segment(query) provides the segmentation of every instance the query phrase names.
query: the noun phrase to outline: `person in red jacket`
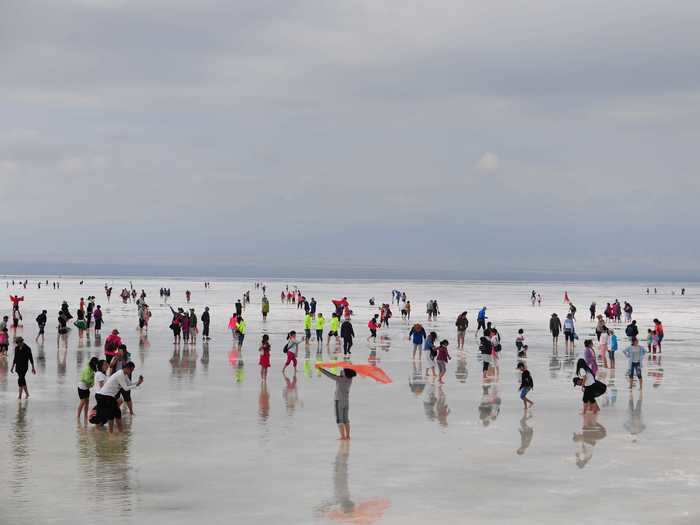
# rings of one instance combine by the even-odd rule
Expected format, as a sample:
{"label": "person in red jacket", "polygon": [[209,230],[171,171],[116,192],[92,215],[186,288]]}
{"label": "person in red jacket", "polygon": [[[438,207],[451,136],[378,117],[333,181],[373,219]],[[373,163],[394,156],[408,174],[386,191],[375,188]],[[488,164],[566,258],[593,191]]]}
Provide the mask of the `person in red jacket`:
{"label": "person in red jacket", "polygon": [[375,314],[373,318],[369,320],[368,324],[368,328],[370,331],[370,335],[367,339],[368,343],[369,342],[371,338],[376,344],[377,329],[378,331],[379,325],[377,322],[378,315]]}
{"label": "person in red jacket", "polygon": [[116,354],[120,345],[123,345],[122,340],[117,329],[114,329],[110,335],[106,338],[105,343],[104,351],[105,351],[106,360],[110,361]]}

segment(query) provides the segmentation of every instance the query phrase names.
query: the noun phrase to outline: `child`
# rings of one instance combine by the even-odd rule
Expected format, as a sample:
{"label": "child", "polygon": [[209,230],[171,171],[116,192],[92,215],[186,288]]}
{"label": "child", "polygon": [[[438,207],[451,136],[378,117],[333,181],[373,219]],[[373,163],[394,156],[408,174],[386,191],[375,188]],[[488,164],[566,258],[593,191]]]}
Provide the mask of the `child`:
{"label": "child", "polygon": [[519,357],[521,352],[525,341],[524,330],[519,328],[518,332],[518,336],[516,337],[515,344],[518,354]]}
{"label": "child", "polygon": [[658,335],[656,330],[652,330],[652,341],[651,343],[652,353],[655,354],[660,344],[660,339]]}
{"label": "child", "polygon": [[519,362],[517,368],[521,373],[521,382],[519,388],[519,395],[524,404],[524,410],[528,410],[528,406],[532,406],[535,404],[527,398],[527,394],[534,388],[534,383],[531,375],[524,362]]}
{"label": "child", "polygon": [[259,349],[260,356],[259,360],[259,364],[261,368],[261,379],[266,382],[268,370],[270,366],[270,350],[269,337],[266,333],[262,337],[262,341],[261,345]]}
{"label": "child", "polygon": [[448,340],[442,340],[439,347],[437,349],[436,361],[438,366],[439,374],[438,380],[440,383],[444,383],[443,378],[446,372],[446,365],[448,361],[451,357],[448,352],[448,348],[447,347],[449,343]]}
{"label": "child", "polygon": [[375,343],[376,341],[377,331],[379,327],[379,325],[377,322],[378,315],[374,315],[372,319],[369,320],[368,324],[368,328],[370,332],[370,336],[367,339],[368,343],[369,342],[371,338]]}
{"label": "child", "polygon": [[615,334],[614,330],[609,330],[610,338],[609,348],[608,355],[610,362],[610,368],[615,370],[615,353],[618,349],[618,340]]}
{"label": "child", "polygon": [[647,342],[648,352],[651,353],[652,351],[653,338],[653,334],[651,329],[648,329]]}
{"label": "child", "polygon": [[299,343],[296,340],[296,331],[290,331],[287,336],[287,342],[283,350],[283,352],[287,355],[287,359],[285,364],[283,368],[283,373],[289,365],[293,364],[296,373],[297,365],[297,355]]}
{"label": "child", "polygon": [[521,350],[518,353],[518,358],[527,358],[528,345],[524,344],[526,345],[523,345]]}

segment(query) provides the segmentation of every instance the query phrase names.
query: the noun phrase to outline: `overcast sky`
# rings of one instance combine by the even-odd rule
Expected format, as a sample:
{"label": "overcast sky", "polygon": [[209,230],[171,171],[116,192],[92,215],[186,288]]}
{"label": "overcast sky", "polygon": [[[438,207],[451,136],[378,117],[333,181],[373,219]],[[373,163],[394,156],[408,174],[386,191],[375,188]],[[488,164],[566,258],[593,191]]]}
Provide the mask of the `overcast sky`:
{"label": "overcast sky", "polygon": [[696,173],[700,142],[700,1],[460,1],[152,0],[0,1],[0,210],[3,228],[0,261],[192,265],[276,269],[283,273],[354,270],[443,275],[579,275],[677,278],[693,277],[700,261],[698,237],[700,181]]}

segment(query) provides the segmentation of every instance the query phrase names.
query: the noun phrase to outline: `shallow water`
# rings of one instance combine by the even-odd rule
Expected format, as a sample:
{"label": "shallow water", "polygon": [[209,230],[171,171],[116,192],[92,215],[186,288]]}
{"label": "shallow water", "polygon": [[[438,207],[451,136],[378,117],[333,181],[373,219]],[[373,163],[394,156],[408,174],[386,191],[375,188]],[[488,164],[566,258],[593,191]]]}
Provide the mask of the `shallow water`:
{"label": "shallow water", "polygon": [[[352,443],[338,443],[333,411],[333,384],[315,372],[316,344],[310,344],[297,374],[281,375],[283,335],[291,328],[301,332],[303,312],[278,300],[283,282],[267,283],[272,310],[267,323],[260,321],[260,294],[247,282],[213,282],[211,290],[185,280],[134,279],[134,288],[146,290],[153,315],[147,337],[139,338],[135,304],[123,304],[116,295],[129,281],[115,279],[111,304],[104,298],[104,282],[93,278],[80,287],[76,279],[62,280],[61,290],[36,289],[35,278],[26,289],[8,288],[25,296],[23,334],[34,351],[38,375],[28,377],[31,399],[16,401],[16,381],[5,362],[0,369],[0,435],[4,437],[0,462],[1,524],[65,523],[232,523],[421,523],[432,520],[448,523],[559,523],[573,518],[582,523],[700,523],[697,403],[700,363],[695,347],[700,296],[691,288],[685,297],[670,295],[671,286],[659,287],[659,295],[645,296],[646,284],[613,283],[559,284],[459,282],[292,282],[319,301],[319,311],[330,315],[330,298],[346,294],[353,305],[356,340],[352,360],[361,363],[373,358],[395,380],[389,386],[358,378],[351,391]],[[547,320],[553,311],[564,314],[563,289],[578,306],[580,339],[593,335],[593,324],[587,320],[590,301],[630,300],[643,331],[659,316],[667,329],[663,353],[646,363],[644,391],[628,389],[621,353],[616,374],[599,374],[609,387],[597,420],[582,420],[579,391],[571,388],[573,358],[564,356],[562,340],[558,356],[553,355]],[[134,396],[136,416],[124,416],[126,433],[115,435],[75,422],[77,375],[90,356],[100,353],[104,338],[115,327],[120,330],[146,383]],[[388,302],[392,288],[404,289],[413,303],[413,317],[451,341],[452,358],[444,386],[425,379],[423,367],[411,363],[407,324],[395,308],[390,327],[382,329],[376,346],[366,343],[369,296]],[[157,296],[160,285],[172,288],[171,304],[185,307],[184,290],[193,290],[191,307],[212,309],[212,342],[174,348],[169,328],[170,312]],[[96,295],[105,313],[105,328],[99,344],[93,334],[81,341],[75,328],[65,344],[56,340],[55,319],[61,300],[67,299],[74,312],[80,296]],[[476,310],[485,304],[505,343],[498,380],[483,382],[474,333]],[[524,328],[530,347],[528,365],[535,379],[534,407],[525,418],[517,393],[514,341],[518,328]],[[235,300],[251,288],[252,303],[246,311],[248,333],[242,354],[236,351],[225,328]],[[257,346],[262,332],[272,335],[273,361],[266,389],[259,377]],[[465,352],[456,351],[455,316],[466,308],[471,314]],[[46,341],[35,345],[35,317],[42,308],[50,310]],[[442,314],[437,322],[426,322],[425,301],[438,298]],[[529,304],[529,291],[534,288],[545,297],[541,308]]]}

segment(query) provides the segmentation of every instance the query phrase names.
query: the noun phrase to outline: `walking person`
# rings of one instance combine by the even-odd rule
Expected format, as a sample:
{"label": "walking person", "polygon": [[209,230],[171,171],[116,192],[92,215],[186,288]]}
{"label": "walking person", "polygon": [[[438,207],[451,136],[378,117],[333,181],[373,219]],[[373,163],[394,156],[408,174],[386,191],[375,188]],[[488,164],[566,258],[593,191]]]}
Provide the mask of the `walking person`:
{"label": "walking person", "polygon": [[524,410],[528,411],[527,410],[529,406],[533,406],[535,404],[529,399],[528,399],[527,395],[534,387],[534,383],[531,374],[527,368],[526,364],[522,361],[517,364],[517,368],[521,373],[521,380],[519,388],[519,397],[523,402],[524,406]]}
{"label": "walking person", "polygon": [[284,373],[287,367],[292,364],[296,373],[297,367],[297,356],[299,343],[296,339],[296,331],[290,331],[287,336],[287,342],[283,349],[283,353],[286,353],[287,359],[282,371]]}
{"label": "walking person", "polygon": [[26,380],[26,376],[30,363],[32,374],[36,374],[33,357],[30,347],[25,343],[23,338],[19,336],[15,338],[15,348],[13,362],[11,368],[10,373],[16,372],[18,376],[18,388],[19,392],[18,399],[22,400],[22,392],[26,393],[24,398],[28,398],[29,396]]}
{"label": "walking person", "polygon": [[345,356],[349,356],[351,353],[351,349],[353,345],[353,339],[355,336],[354,330],[350,320],[346,319],[342,324],[340,330],[340,336],[343,340],[343,352]]}
{"label": "walking person", "polygon": [[482,330],[482,335],[485,335],[486,327],[487,312],[487,308],[485,306],[478,312],[477,319],[477,328],[475,334],[475,339],[478,335],[479,328]]}
{"label": "walking person", "polygon": [[335,337],[336,345],[340,344],[339,343],[339,329],[340,323],[339,316],[335,313],[333,313],[330,322],[329,330],[328,334],[327,345],[330,346],[331,337]]}
{"label": "walking person", "polygon": [[47,321],[47,311],[42,309],[42,312],[37,316],[36,320],[38,327],[38,333],[35,339],[37,343],[40,336],[43,342],[45,338],[45,328]]}
{"label": "walking person", "polygon": [[445,339],[440,342],[440,346],[437,348],[436,355],[436,360],[438,368],[439,374],[438,379],[439,383],[444,383],[443,379],[446,373],[446,367],[447,363],[451,358],[448,351],[448,340]]}

